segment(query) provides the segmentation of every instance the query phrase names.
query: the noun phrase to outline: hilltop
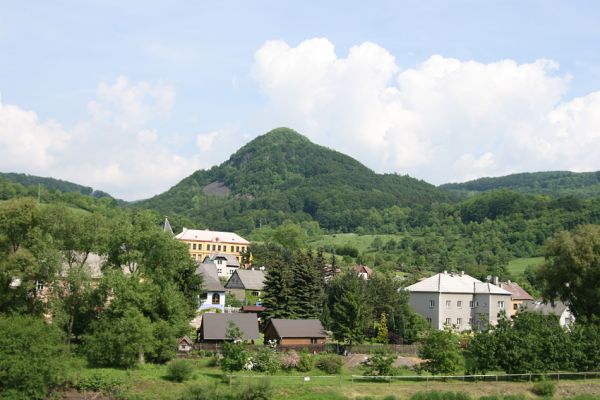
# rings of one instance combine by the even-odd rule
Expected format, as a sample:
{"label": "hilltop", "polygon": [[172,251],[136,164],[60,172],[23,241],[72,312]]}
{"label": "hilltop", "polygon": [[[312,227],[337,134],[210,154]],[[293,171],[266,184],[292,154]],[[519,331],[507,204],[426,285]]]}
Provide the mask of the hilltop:
{"label": "hilltop", "polygon": [[181,214],[198,223],[208,226],[251,229],[261,224],[278,223],[285,219],[301,220],[316,220],[323,228],[339,230],[351,230],[364,223],[370,209],[380,210],[394,206],[409,207],[446,201],[448,197],[445,192],[428,183],[406,176],[394,174],[377,174],[356,160],[341,153],[313,143],[302,135],[288,128],[278,128],[256,138],[238,150],[225,162],[208,170],[196,171],[166,192],[140,202],[136,206],[153,208],[165,214]]}
{"label": "hilltop", "polygon": [[549,171],[545,172],[521,173],[492,178],[486,177],[462,183],[456,183],[442,184],[439,188],[460,196],[469,196],[488,191],[500,189],[505,189],[523,193],[531,194],[548,195],[555,197],[573,196],[581,198],[593,198],[600,197],[600,171],[579,173],[566,171]]}
{"label": "hilltop", "polygon": [[112,199],[113,197],[106,192],[95,190],[91,187],[81,185],[67,181],[48,177],[43,177],[20,173],[4,173],[0,172],[0,180],[9,181],[13,183],[22,185],[26,187],[40,185],[49,190],[55,190],[64,193],[78,193],[98,198],[108,197]]}

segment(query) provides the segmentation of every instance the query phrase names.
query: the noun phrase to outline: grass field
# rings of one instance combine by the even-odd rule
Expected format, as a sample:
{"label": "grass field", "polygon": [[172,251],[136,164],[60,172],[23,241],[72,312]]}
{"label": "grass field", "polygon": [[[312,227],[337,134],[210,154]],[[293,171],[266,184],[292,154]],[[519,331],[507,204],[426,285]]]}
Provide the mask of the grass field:
{"label": "grass field", "polygon": [[522,276],[523,273],[528,266],[536,266],[541,265],[544,261],[544,257],[532,257],[528,258],[520,258],[512,260],[508,263],[507,269],[513,276],[517,277]]}
{"label": "grass field", "polygon": [[[282,373],[272,376],[241,373],[237,377],[230,380],[217,368],[207,366],[209,360],[189,361],[195,364],[195,372],[192,379],[184,383],[175,383],[166,379],[167,367],[148,364],[132,370],[102,369],[83,369],[77,374],[84,376],[101,375],[122,380],[127,384],[129,397],[153,400],[177,400],[189,385],[199,385],[208,388],[216,386],[225,390],[243,388],[251,382],[267,379],[274,390],[274,400],[294,400],[323,399],[335,400],[354,399],[367,396],[371,399],[381,400],[384,396],[394,395],[399,399],[407,399],[416,392],[431,390],[464,392],[476,399],[481,396],[519,394],[531,399],[538,398],[531,393],[532,384],[528,382],[476,382],[472,383],[459,381],[417,382],[412,381],[392,382],[353,382],[351,373],[360,373],[359,370],[346,370],[342,375],[331,377],[323,377],[323,373],[317,370],[313,370],[305,374],[297,373]],[[600,396],[600,380],[576,381],[561,380],[557,385],[557,398],[565,398],[583,394]],[[312,376],[310,380],[305,380],[304,375]],[[71,399],[79,397],[66,396]]]}

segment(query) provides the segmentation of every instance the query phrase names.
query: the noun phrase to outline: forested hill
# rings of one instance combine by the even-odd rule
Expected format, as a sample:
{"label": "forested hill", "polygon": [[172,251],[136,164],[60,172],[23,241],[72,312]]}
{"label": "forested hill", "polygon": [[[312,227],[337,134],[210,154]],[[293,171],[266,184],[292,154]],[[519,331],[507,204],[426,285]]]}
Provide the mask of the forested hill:
{"label": "forested hill", "polygon": [[187,217],[196,223],[211,228],[250,230],[262,224],[278,224],[287,219],[298,221],[317,220],[322,227],[335,230],[350,231],[361,225],[369,216],[369,209],[381,210],[394,206],[428,205],[449,199],[445,192],[428,183],[406,176],[394,174],[377,174],[350,157],[311,142],[305,137],[290,129],[278,128],[253,140],[241,148],[224,163],[209,170],[200,170],[183,180],[167,192],[137,203],[136,206],[154,208],[165,214],[179,214]]}
{"label": "forested hill", "polygon": [[461,196],[466,196],[497,189],[506,189],[523,193],[546,195],[557,197],[573,196],[581,198],[595,198],[600,197],[600,171],[596,172],[590,172],[578,173],[566,171],[551,171],[547,172],[522,173],[493,178],[484,178],[462,183],[453,183],[441,185],[440,188]]}
{"label": "forested hill", "polygon": [[25,186],[25,187],[41,185],[42,186],[49,190],[54,190],[65,193],[73,192],[98,198],[108,197],[109,198],[113,198],[108,193],[94,189],[90,187],[81,185],[67,181],[48,177],[43,177],[19,173],[4,173],[0,172],[0,179]]}

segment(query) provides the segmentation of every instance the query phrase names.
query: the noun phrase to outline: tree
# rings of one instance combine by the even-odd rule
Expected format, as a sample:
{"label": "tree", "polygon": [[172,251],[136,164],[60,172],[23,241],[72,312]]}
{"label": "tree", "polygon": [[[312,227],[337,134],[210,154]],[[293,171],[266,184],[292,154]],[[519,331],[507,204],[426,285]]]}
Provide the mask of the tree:
{"label": "tree", "polygon": [[430,331],[424,339],[419,350],[419,357],[425,360],[421,365],[420,368],[433,374],[452,374],[462,370],[464,363],[464,359],[459,346],[459,337],[450,329]]}
{"label": "tree", "polygon": [[383,312],[380,317],[379,322],[377,328],[377,336],[376,340],[380,343],[387,344],[389,339],[388,337],[387,316],[385,312]]}
{"label": "tree", "polygon": [[388,376],[393,375],[394,369],[393,364],[397,358],[396,354],[389,351],[384,348],[375,350],[373,354],[365,361],[362,364],[365,371],[365,375],[374,376]]}
{"label": "tree", "polygon": [[274,318],[288,318],[292,315],[289,306],[291,302],[291,292],[290,288],[291,274],[289,270],[282,260],[278,259],[276,264],[270,265],[267,271],[264,283],[263,305],[265,306],[265,323]]}
{"label": "tree", "polygon": [[55,326],[44,323],[42,319],[29,316],[0,316],[0,398],[46,399],[49,391],[63,383],[67,363],[66,350],[61,332]]}
{"label": "tree", "polygon": [[151,351],[153,344],[153,334],[151,321],[135,308],[130,308],[120,315],[109,313],[103,314],[99,320],[94,322],[90,327],[91,333],[84,336],[83,349],[90,364],[96,366],[130,368],[136,365],[139,361],[143,361],[146,352]]}
{"label": "tree", "polygon": [[328,301],[330,325],[334,338],[350,346],[356,343],[360,343],[364,340],[366,327],[370,325],[371,321],[370,318],[371,312],[365,289],[366,285],[364,280],[359,277],[351,270],[331,281],[328,290]]}
{"label": "tree", "polygon": [[548,243],[545,250],[546,262],[538,273],[543,285],[543,295],[550,300],[559,299],[567,303],[577,319],[584,319],[589,321],[600,320],[600,291],[597,285],[589,283],[600,282],[600,225],[581,225],[573,233],[562,231],[556,234]]}
{"label": "tree", "polygon": [[221,368],[223,371],[228,372],[238,371],[243,369],[247,361],[247,355],[242,340],[243,334],[241,330],[234,322],[230,321],[226,333],[227,341],[223,343],[222,352],[223,357],[220,362]]}
{"label": "tree", "polygon": [[307,235],[304,229],[300,226],[293,223],[289,221],[287,221],[278,227],[277,227],[273,235],[273,239],[282,246],[287,249],[291,250],[295,250],[299,249],[303,246],[307,239]]}
{"label": "tree", "polygon": [[298,252],[293,258],[291,263],[290,298],[290,313],[294,318],[303,319],[318,319],[321,315],[324,301],[323,290],[322,266],[317,264],[317,260],[313,257],[311,252],[306,253]]}

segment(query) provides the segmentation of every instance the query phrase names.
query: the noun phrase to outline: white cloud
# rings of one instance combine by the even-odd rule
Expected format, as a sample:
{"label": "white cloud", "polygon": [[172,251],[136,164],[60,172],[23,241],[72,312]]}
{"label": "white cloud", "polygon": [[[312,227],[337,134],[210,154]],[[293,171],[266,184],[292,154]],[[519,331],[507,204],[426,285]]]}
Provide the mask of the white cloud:
{"label": "white cloud", "polygon": [[[176,143],[150,126],[158,119],[168,117],[173,107],[175,95],[174,89],[167,84],[142,82],[131,84],[125,77],[119,77],[114,84],[103,83],[98,86],[97,97],[88,103],[88,117],[68,130],[53,121],[40,122],[35,113],[10,105],[0,105],[0,169],[5,170],[52,176],[91,186],[129,200],[148,197],[167,189],[200,167],[206,167],[197,155],[187,157],[179,154],[179,145],[184,141],[179,134]],[[193,136],[189,135],[187,141],[193,141]]]}
{"label": "white cloud", "polygon": [[558,63],[543,59],[521,64],[509,59],[490,63],[466,61],[434,55],[417,66],[403,70],[386,49],[369,42],[352,47],[345,58],[336,55],[333,44],[326,39],[310,39],[293,48],[283,41],[268,41],[256,52],[253,75],[268,98],[265,116],[275,115],[275,124],[294,127],[316,141],[347,152],[376,170],[406,173],[437,183],[522,171],[558,169],[587,170],[600,169],[600,91],[568,102],[565,98],[571,76],[558,74]]}
{"label": "white cloud", "polygon": [[212,131],[212,132],[205,134],[201,134],[197,135],[196,142],[197,146],[203,151],[207,151],[211,149],[215,140],[216,140],[219,135],[220,135],[218,131]]}

